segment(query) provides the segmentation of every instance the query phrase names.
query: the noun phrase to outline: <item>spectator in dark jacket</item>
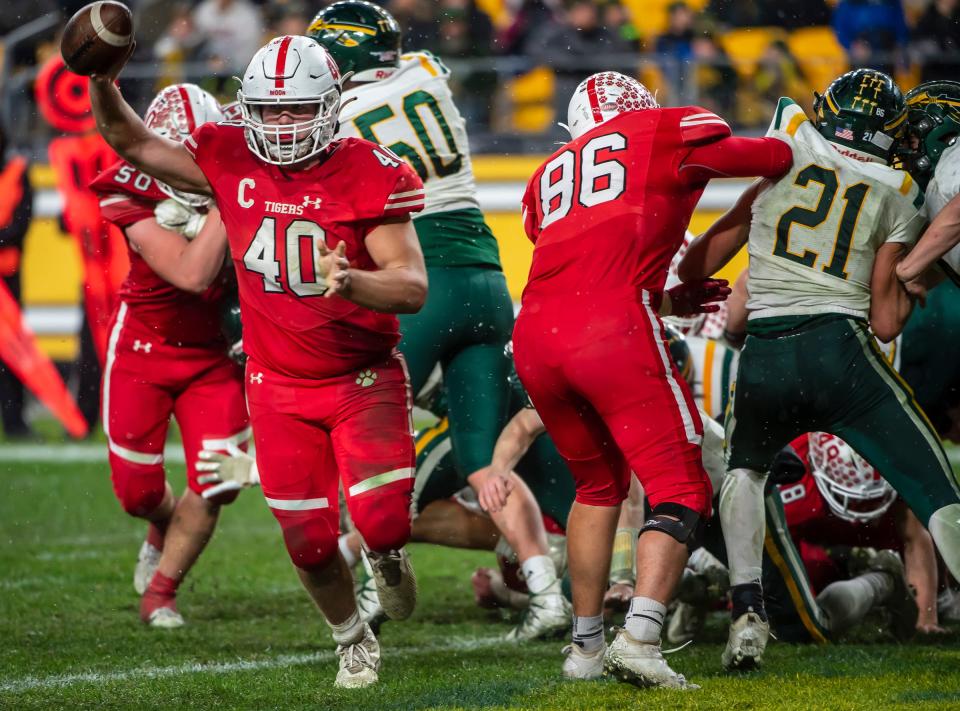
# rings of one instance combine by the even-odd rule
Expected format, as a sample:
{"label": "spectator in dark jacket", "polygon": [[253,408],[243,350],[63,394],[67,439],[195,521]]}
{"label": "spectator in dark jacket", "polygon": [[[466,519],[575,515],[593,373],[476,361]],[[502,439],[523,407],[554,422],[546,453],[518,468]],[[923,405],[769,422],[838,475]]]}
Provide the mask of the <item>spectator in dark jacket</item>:
{"label": "spectator in dark jacket", "polygon": [[840,44],[847,50],[852,64],[859,67],[871,67],[892,74],[896,65],[901,61],[902,52],[909,40],[909,31],[900,0],[841,0],[835,10],[832,24]]}
{"label": "spectator in dark jacket", "polygon": [[917,23],[913,35],[913,47],[921,61],[923,81],[938,79],[960,79],[960,0],[934,0],[928,7]]}

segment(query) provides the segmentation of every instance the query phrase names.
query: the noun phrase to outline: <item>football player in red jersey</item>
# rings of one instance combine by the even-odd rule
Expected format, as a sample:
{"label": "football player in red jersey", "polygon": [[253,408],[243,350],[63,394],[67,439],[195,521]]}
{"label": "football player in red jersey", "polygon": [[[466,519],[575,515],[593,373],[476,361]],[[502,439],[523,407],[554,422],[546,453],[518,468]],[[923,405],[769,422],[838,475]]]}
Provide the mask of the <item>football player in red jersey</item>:
{"label": "football player in red jersey", "polygon": [[[710,515],[712,489],[701,461],[702,425],[690,393],[668,353],[664,329],[657,312],[679,314],[717,310],[709,301],[726,298],[726,282],[710,281],[663,290],[669,263],[681,244],[694,207],[710,178],[733,176],[780,176],[791,164],[790,148],[776,139],[736,139],[723,119],[700,107],[660,108],[644,85],[619,73],[603,72],[584,80],[571,98],[568,121],[572,139],[545,162],[530,179],[523,201],[525,229],[536,247],[513,339],[518,373],[576,481],[577,497],[568,521],[568,548],[574,610],[573,644],[563,665],[566,677],[595,679],[604,671],[640,686],[693,687],[668,667],[659,650],[660,632],[666,608],[687,559],[687,548],[702,520]],[[637,545],[637,583],[625,626],[608,649],[604,643],[601,613],[619,507],[627,495],[631,469],[637,475],[652,505]]]}
{"label": "football player in red jersey", "polygon": [[404,363],[395,350],[399,337],[395,313],[416,312],[424,302],[427,286],[423,259],[409,215],[423,206],[423,186],[415,172],[388,150],[362,139],[333,140],[340,107],[341,79],[335,63],[317,43],[307,37],[285,36],[271,41],[252,58],[238,93],[243,121],[204,124],[182,145],[152,134],[125,102],[113,82],[123,62],[91,80],[94,109],[102,135],[131,164],[176,189],[214,196],[224,223],[238,279],[246,353],[246,392],[256,446],[258,471],[266,501],[281,526],[288,551],[302,581],[333,630],[341,665],[335,683],[346,688],[376,683],[381,651],[375,636],[358,618],[350,571],[338,550],[338,491],[341,480],[353,522],[365,540],[384,612],[396,620],[410,615],[416,600],[416,582],[403,546],[409,537],[414,455],[408,386]]}
{"label": "football player in red jersey", "polygon": [[[245,446],[250,434],[240,369],[229,359],[219,326],[220,301],[225,289],[223,227],[215,208],[205,215],[210,198],[175,191],[122,161],[100,174],[90,186],[99,196],[103,216],[122,230],[128,242],[131,269],[119,292],[119,301],[110,326],[103,382],[103,426],[107,439],[114,492],[126,512],[151,521],[134,576],[134,587],[142,595],[140,617],[153,627],[174,628],[184,624],[174,602],[177,588],[208,542],[217,520],[220,505],[236,499],[237,489],[204,499],[195,464],[200,449],[226,450],[229,445]],[[211,95],[191,83],[168,87],[151,102],[145,121],[147,128],[173,141],[182,141],[205,121],[222,119],[219,105]],[[171,414],[179,423],[186,457],[188,488],[178,500],[164,477],[163,451]],[[157,222],[171,208],[189,217],[176,230]],[[197,250],[208,250],[211,256],[205,270],[190,270],[189,257]],[[213,233],[218,239],[208,241],[206,233]],[[203,238],[190,242],[202,230]]]}

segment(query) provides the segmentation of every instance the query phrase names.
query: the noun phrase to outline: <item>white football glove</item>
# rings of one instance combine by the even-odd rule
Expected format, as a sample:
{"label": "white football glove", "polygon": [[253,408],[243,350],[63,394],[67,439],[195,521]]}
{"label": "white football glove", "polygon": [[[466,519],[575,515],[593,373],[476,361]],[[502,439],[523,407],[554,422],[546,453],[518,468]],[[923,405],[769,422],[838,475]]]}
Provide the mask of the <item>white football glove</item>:
{"label": "white football glove", "polygon": [[199,484],[216,484],[202,491],[203,498],[210,499],[228,491],[237,491],[259,485],[260,481],[255,459],[231,443],[227,448],[227,454],[210,450],[201,450],[198,454],[199,459],[195,465],[197,472],[210,472],[199,476],[197,480]]}
{"label": "white football glove", "polygon": [[154,212],[156,220],[160,226],[179,233],[189,240],[194,239],[202,228],[208,215],[199,212],[171,198],[158,203]]}

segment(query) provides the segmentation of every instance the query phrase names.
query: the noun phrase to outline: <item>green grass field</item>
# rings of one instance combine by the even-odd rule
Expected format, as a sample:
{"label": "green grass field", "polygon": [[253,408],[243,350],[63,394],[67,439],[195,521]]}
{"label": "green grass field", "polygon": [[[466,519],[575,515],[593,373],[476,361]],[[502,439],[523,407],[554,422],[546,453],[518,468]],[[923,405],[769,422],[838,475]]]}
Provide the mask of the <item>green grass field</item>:
{"label": "green grass field", "polygon": [[175,632],[150,631],[137,620],[138,601],[131,584],[132,567],[145,526],[122,513],[111,492],[105,462],[70,462],[71,452],[49,445],[49,462],[16,461],[11,445],[0,445],[0,501],[0,708],[263,709],[327,709],[518,708],[569,709],[639,708],[806,709],[960,708],[960,635],[955,629],[946,639],[905,647],[884,643],[882,635],[868,631],[848,644],[823,648],[772,643],[763,673],[735,677],[719,672],[719,657],[725,633],[722,617],[712,622],[707,637],[673,656],[673,665],[704,687],[699,692],[641,691],[615,682],[565,683],[559,679],[561,641],[515,647],[499,644],[496,637],[509,629],[507,617],[475,608],[468,579],[475,566],[492,562],[492,555],[413,546],[421,593],[419,607],[411,621],[384,625],[381,640],[385,658],[378,687],[345,693],[331,687],[336,667],[328,630],[299,587],[273,520],[256,489],[225,510],[218,533],[180,593],[179,604],[189,626]]}

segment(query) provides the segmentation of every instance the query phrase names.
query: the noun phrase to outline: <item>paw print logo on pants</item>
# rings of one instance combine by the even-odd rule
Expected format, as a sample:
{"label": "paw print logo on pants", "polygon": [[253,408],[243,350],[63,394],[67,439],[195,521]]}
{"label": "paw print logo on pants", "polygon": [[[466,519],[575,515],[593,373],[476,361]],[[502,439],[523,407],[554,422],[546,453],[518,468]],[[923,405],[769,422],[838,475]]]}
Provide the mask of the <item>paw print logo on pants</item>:
{"label": "paw print logo on pants", "polygon": [[359,373],[356,379],[356,384],[362,387],[368,387],[373,385],[378,377],[378,374],[374,371],[370,369],[365,369]]}

